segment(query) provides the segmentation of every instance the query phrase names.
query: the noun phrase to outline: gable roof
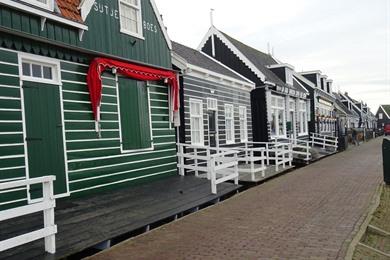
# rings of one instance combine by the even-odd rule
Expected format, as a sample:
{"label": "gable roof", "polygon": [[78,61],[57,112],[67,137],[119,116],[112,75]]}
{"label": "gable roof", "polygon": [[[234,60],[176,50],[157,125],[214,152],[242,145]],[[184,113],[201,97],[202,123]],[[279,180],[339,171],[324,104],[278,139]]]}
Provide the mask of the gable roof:
{"label": "gable roof", "polygon": [[266,54],[247,45],[237,40],[225,33],[220,31],[220,33],[226,37],[239,51],[255,65],[257,69],[263,73],[265,77],[265,81],[270,81],[278,85],[283,86],[290,87],[285,83],[275,74],[266,66],[277,64],[279,63],[270,55]]}
{"label": "gable roof", "polygon": [[389,120],[390,118],[390,105],[380,105],[380,107],[384,112]]}
{"label": "gable roof", "polygon": [[190,64],[197,66],[204,69],[208,70],[239,80],[244,80],[244,78],[240,76],[236,73],[217,62],[206,55],[197,50],[191,48],[179,43],[172,41],[172,51],[174,52],[186,60]]}

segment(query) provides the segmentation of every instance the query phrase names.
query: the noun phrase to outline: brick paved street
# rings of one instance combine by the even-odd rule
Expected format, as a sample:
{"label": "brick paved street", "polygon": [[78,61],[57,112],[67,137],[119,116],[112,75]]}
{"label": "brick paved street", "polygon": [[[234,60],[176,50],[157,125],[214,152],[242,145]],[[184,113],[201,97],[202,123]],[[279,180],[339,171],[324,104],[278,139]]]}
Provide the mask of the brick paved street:
{"label": "brick paved street", "polygon": [[381,138],[340,153],[251,189],[220,204],[184,218],[161,228],[125,242],[93,258],[97,259],[343,259],[349,243],[363,219],[372,198],[382,178]]}

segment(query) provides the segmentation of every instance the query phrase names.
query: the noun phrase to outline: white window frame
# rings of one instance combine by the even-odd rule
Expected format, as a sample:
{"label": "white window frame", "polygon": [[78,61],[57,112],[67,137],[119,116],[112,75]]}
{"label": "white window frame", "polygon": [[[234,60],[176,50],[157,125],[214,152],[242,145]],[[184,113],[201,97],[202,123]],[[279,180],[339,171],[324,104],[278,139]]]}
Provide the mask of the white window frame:
{"label": "white window frame", "polygon": [[285,71],[286,83],[292,86],[293,86],[293,74],[292,70],[291,70],[288,68],[286,68]]}
{"label": "white window frame", "polygon": [[302,100],[299,100],[298,115],[298,116],[300,120],[300,131],[298,134],[299,136],[308,135],[308,123],[307,110],[307,106],[306,101]]}
{"label": "white window frame", "polygon": [[378,118],[380,119],[378,120],[383,120],[383,113],[379,113]]}
{"label": "white window frame", "polygon": [[246,142],[248,141],[248,137],[247,120],[247,108],[244,106],[239,106],[239,116],[240,134],[240,141],[242,142]]}
{"label": "white window frame", "polygon": [[[120,32],[137,38],[144,40],[143,33],[143,29],[142,14],[141,1],[143,0],[138,0],[139,5],[138,6],[130,4],[124,0],[118,0],[119,14]],[[137,10],[138,29],[139,33],[137,33],[124,29],[122,25],[122,18],[121,20],[122,14],[122,10],[121,5],[125,5],[131,8],[133,8]]]}
{"label": "white window frame", "polygon": [[[276,111],[275,118],[277,120],[275,126],[275,134],[272,134],[271,132],[271,139],[282,137],[286,138],[287,137],[286,120],[286,105],[285,98],[280,96],[272,95],[271,96],[271,117]],[[279,128],[279,124],[278,117],[279,111],[282,111],[283,119],[283,134],[279,134],[280,130]],[[283,106],[278,106],[278,100],[281,101],[282,101]],[[275,98],[275,104],[276,105],[272,104],[272,99]]]}
{"label": "white window frame", "polygon": [[[49,84],[62,85],[60,77],[60,62],[57,60],[49,58],[42,56],[33,55],[29,54],[19,54],[19,64],[20,76],[21,80],[36,82],[47,84]],[[23,75],[23,63],[36,64],[36,65],[50,67],[52,70],[52,79],[48,79],[30,76],[27,76]],[[32,70],[31,73],[32,75]]]}
{"label": "white window frame", "polygon": [[[207,110],[212,111],[217,111],[218,109],[218,100],[214,98],[207,98]],[[211,104],[215,104],[215,107],[211,106]]]}
{"label": "white window frame", "polygon": [[[189,100],[190,120],[190,127],[191,143],[192,145],[203,146],[204,146],[204,133],[203,114],[203,104],[202,100],[189,98],[191,99]],[[198,118],[199,120],[199,141],[198,143],[194,142],[194,129],[192,129],[193,122],[194,118]],[[194,114],[193,111],[192,104],[198,104],[200,108],[200,110],[199,115]]]}
{"label": "white window frame", "polygon": [[[225,130],[226,140],[226,144],[234,144],[235,142],[235,133],[234,128],[235,130],[234,123],[234,106],[231,104],[225,104],[224,108],[225,114]],[[228,109],[231,109],[231,116],[228,116],[228,112],[227,114]],[[228,128],[230,128],[230,136],[228,136]],[[231,121],[231,124],[228,123]]]}
{"label": "white window frame", "polygon": [[54,11],[54,0],[46,0],[47,3],[46,4],[41,2],[37,0],[22,0],[22,1],[35,6],[51,11]]}

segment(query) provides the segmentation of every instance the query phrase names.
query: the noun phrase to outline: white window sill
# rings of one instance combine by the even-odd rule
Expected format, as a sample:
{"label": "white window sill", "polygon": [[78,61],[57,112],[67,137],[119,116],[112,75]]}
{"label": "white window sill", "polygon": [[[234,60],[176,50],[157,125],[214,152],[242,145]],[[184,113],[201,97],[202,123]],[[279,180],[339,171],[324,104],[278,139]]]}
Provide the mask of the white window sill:
{"label": "white window sill", "polygon": [[227,146],[228,145],[233,144],[235,144],[235,141],[226,141]]}
{"label": "white window sill", "polygon": [[120,29],[120,32],[127,35],[137,38],[141,40],[145,40],[145,39],[142,34],[138,34],[122,29]]}

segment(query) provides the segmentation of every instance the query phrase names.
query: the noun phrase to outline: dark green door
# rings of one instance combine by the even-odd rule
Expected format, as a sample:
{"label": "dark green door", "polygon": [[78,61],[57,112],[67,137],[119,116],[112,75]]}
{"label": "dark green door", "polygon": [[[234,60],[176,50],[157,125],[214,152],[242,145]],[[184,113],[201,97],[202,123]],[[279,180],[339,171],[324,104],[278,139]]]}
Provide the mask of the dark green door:
{"label": "dark green door", "polygon": [[[56,175],[56,180],[54,183],[54,191],[57,196],[68,192],[65,165],[63,135],[63,129],[61,112],[60,93],[59,86],[33,82],[23,82],[24,105],[26,129],[26,137],[28,157],[28,167],[29,177],[33,178],[51,175]],[[35,186],[30,188],[31,198],[37,198],[41,197],[41,190],[40,186]]]}

